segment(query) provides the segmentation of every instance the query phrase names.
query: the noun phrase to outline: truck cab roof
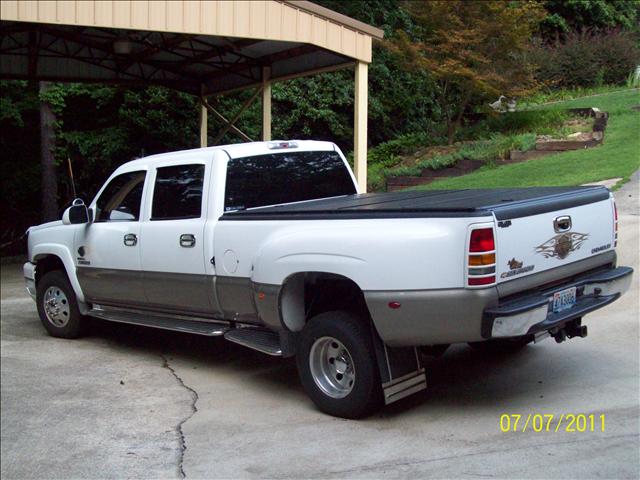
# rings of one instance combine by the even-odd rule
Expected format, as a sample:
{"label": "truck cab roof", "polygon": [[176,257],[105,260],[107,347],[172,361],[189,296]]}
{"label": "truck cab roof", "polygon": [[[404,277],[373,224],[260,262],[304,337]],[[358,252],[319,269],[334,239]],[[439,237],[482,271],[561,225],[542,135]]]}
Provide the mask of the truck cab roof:
{"label": "truck cab roof", "polygon": [[182,158],[187,159],[191,161],[198,157],[200,157],[208,159],[212,157],[212,153],[218,151],[223,151],[227,154],[227,158],[239,158],[262,155],[276,152],[281,153],[288,150],[293,151],[331,151],[337,148],[333,142],[309,140],[275,140],[222,145],[156,154],[144,157],[127,162],[120,166],[116,171],[118,173],[143,168],[145,169],[168,160],[178,160]]}

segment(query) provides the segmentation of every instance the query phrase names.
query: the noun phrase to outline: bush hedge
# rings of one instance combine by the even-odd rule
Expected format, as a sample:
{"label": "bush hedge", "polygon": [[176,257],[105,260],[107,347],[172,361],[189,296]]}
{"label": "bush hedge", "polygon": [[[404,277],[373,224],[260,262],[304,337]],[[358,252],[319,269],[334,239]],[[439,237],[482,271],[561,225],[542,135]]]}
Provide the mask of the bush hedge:
{"label": "bush hedge", "polygon": [[530,53],[532,62],[537,66],[536,78],[542,83],[548,86],[569,88],[582,87],[594,87],[607,84],[612,85],[624,85],[629,75],[640,62],[640,49],[636,33],[614,30],[601,32],[586,30],[579,33],[569,33],[564,42],[558,42],[548,45],[540,44],[533,46]]}

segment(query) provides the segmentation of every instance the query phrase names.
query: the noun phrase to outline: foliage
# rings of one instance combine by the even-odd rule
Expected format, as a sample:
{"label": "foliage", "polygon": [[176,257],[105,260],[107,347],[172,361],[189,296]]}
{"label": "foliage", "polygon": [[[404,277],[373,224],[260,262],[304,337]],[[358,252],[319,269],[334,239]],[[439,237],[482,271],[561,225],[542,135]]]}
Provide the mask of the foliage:
{"label": "foliage", "polygon": [[639,65],[634,69],[633,69],[627,78],[626,86],[629,88],[640,88],[640,65]]}
{"label": "foliage", "polygon": [[579,185],[611,178],[622,178],[625,182],[640,166],[640,137],[638,133],[638,125],[640,121],[640,112],[630,109],[640,102],[640,96],[637,90],[627,90],[584,99],[578,98],[561,104],[561,108],[595,107],[610,113],[604,144],[595,148],[564,152],[527,162],[506,165],[495,168],[485,167],[465,176],[440,180],[420,188],[437,189],[482,188]]}
{"label": "foliage", "polygon": [[417,158],[413,161],[406,161],[406,157],[413,159],[415,152],[428,146],[442,144],[444,138],[424,133],[405,135],[370,149],[368,160],[368,185],[370,190],[377,191],[384,190],[387,178],[395,176],[410,176],[419,175],[424,168],[438,169],[453,165],[459,160],[466,159],[479,161],[493,165],[497,160],[506,158],[510,150],[528,150],[534,147],[536,134],[558,136],[563,133],[563,125],[569,116],[564,110],[551,110],[521,111],[503,114],[490,114],[475,124],[460,128],[457,132],[455,150],[444,154],[429,155],[424,158]]}
{"label": "foliage", "polygon": [[[90,199],[113,169],[125,161],[151,154],[196,147],[198,143],[196,101],[192,96],[158,87],[125,90],[104,86],[71,84],[58,86],[64,98],[58,116],[64,123],[59,130],[57,159],[59,163],[69,158],[75,167],[76,186],[85,199]],[[60,203],[64,205],[70,200],[69,193]]]}
{"label": "foliage", "polygon": [[559,39],[572,32],[578,32],[588,29],[604,29],[621,28],[629,30],[637,29],[640,18],[640,1],[636,0],[544,0],[543,5],[548,13],[541,23],[541,30],[546,39]]}
{"label": "foliage", "polygon": [[590,29],[579,33],[571,33],[567,34],[564,42],[556,42],[551,45],[538,44],[530,50],[530,58],[537,66],[536,79],[554,88],[596,87],[606,84],[624,85],[629,73],[640,61],[640,52],[637,35],[627,32],[614,30],[603,32],[597,32]]}
{"label": "foliage", "polygon": [[0,243],[8,242],[20,236],[28,225],[39,223],[40,190],[38,187],[40,183],[39,154],[39,119],[37,90],[33,88],[29,89],[27,82],[9,82],[1,81],[0,86],[2,93],[0,105],[0,173],[0,191],[2,191],[2,216],[0,220]]}
{"label": "foliage", "polygon": [[468,2],[458,0],[454,1],[404,2],[418,28],[413,36],[402,30],[397,32],[397,37],[387,42],[388,47],[402,59],[406,68],[412,70],[419,69],[432,75],[436,81],[438,102],[447,127],[448,140],[450,144],[454,141],[455,133],[468,106],[473,103],[480,103],[498,95],[515,96],[529,92],[535,87],[531,70],[523,55],[539,21],[543,15],[543,11],[538,4],[530,2],[514,2],[506,3],[498,1]]}
{"label": "foliage", "polygon": [[494,133],[501,133],[507,135],[518,134],[530,132],[534,132],[540,135],[550,134],[556,132],[568,118],[568,114],[561,110],[546,110],[542,111],[519,111],[502,114],[491,114],[485,119],[475,124],[461,130],[458,140],[469,140],[489,137]]}
{"label": "foliage", "polygon": [[368,150],[368,189],[371,191],[379,191],[384,189],[388,170],[398,165],[403,160],[401,156],[413,153],[419,148],[429,145],[434,145],[441,142],[442,138],[435,137],[425,132],[401,135],[394,139],[380,144]]}
{"label": "foliage", "polygon": [[405,166],[389,171],[387,176],[415,176],[420,175],[423,169],[428,168],[436,170],[455,165],[456,162],[463,159],[477,161],[492,165],[498,160],[506,158],[510,150],[528,150],[532,148],[535,143],[535,133],[525,133],[512,135],[494,134],[487,140],[482,140],[474,142],[461,144],[454,152],[442,155],[436,155],[425,160],[419,161],[411,166]]}
{"label": "foliage", "polygon": [[537,108],[542,105],[547,104],[554,104],[565,101],[585,97],[606,94],[621,91],[621,87],[614,85],[605,85],[607,86],[591,87],[559,88],[558,89],[544,88],[541,89],[533,95],[518,103],[519,108],[528,109],[533,108]]}
{"label": "foliage", "polygon": [[377,164],[385,166],[391,166],[398,163],[400,155],[405,155],[413,152],[420,147],[436,144],[437,141],[426,133],[414,133],[400,136],[394,139],[379,145],[369,150],[368,155],[368,164]]}

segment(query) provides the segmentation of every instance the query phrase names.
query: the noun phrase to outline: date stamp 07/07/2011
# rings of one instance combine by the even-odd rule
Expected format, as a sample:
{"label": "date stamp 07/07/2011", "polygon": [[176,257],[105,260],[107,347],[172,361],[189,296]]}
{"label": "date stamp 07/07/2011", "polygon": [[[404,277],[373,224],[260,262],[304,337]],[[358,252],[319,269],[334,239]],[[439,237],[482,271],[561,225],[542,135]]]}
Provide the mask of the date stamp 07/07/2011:
{"label": "date stamp 07/07/2011", "polygon": [[537,433],[542,432],[605,432],[605,414],[554,414],[531,413],[527,414],[501,414],[499,421],[499,427],[502,432],[521,432],[532,431]]}

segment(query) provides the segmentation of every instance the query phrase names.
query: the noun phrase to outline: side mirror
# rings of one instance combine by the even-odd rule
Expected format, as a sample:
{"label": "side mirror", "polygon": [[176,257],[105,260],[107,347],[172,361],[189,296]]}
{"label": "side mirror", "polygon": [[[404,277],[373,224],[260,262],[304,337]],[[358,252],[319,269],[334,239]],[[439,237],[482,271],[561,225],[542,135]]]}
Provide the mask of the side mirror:
{"label": "side mirror", "polygon": [[67,225],[74,224],[85,224],[90,222],[89,212],[87,208],[82,199],[75,199],[72,203],[72,205],[66,209],[64,213],[62,218],[63,224]]}

